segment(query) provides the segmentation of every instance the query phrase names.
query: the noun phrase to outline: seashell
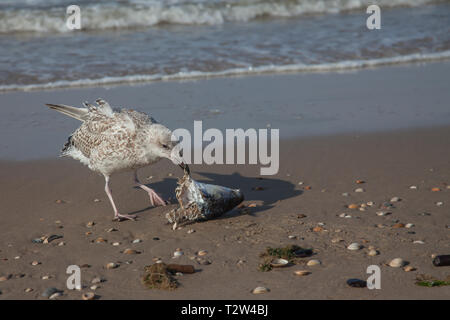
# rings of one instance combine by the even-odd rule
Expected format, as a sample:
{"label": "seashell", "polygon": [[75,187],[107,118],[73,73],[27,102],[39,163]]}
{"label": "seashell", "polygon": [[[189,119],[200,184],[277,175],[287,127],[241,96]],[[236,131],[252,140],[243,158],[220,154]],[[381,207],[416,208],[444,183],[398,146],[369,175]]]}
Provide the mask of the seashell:
{"label": "seashell", "polygon": [[118,267],[119,265],[113,262],[109,262],[111,263],[106,264],[106,268],[109,269],[114,269]]}
{"label": "seashell", "polygon": [[342,196],[347,197],[349,196],[349,193],[345,192],[346,193],[342,193]]}
{"label": "seashell", "polygon": [[58,298],[56,297],[62,296],[62,293],[61,292],[57,292],[53,294],[48,298],[52,300]]}
{"label": "seashell", "polygon": [[270,290],[268,288],[262,287],[257,287],[251,291],[253,292],[251,293],[256,294],[261,294],[268,293]]}
{"label": "seashell", "polygon": [[391,214],[390,212],[383,211],[379,211],[375,213],[379,216],[385,216]]}
{"label": "seashell", "polygon": [[101,286],[94,285],[90,287],[90,289],[95,291],[96,290]]}
{"label": "seashell", "polygon": [[31,292],[35,289],[31,288],[26,288],[24,291],[27,293]]}
{"label": "seashell", "polygon": [[200,252],[199,250],[197,254],[200,256],[204,256],[207,255],[208,252],[205,250],[200,250]]}
{"label": "seashell", "polygon": [[274,267],[284,267],[288,265],[289,263],[289,261],[285,259],[274,259],[273,261],[272,259],[271,266]]}
{"label": "seashell", "polygon": [[394,197],[390,199],[390,202],[399,202],[401,199],[398,197]]}
{"label": "seashell", "polygon": [[178,250],[174,252],[173,255],[175,258],[180,257],[184,254],[182,251],[178,251]]}
{"label": "seashell", "polygon": [[368,202],[367,203],[368,206],[373,206],[374,204],[374,202],[372,201],[370,201]]}
{"label": "seashell", "polygon": [[362,246],[358,243],[354,242],[356,243],[351,243],[347,248],[348,250],[355,251],[361,249]]}
{"label": "seashell", "polygon": [[338,243],[343,241],[343,239],[339,238],[335,238],[330,241],[333,243]]}
{"label": "seashell", "polygon": [[114,246],[118,246],[122,243],[118,242],[115,242],[111,244]]}
{"label": "seashell", "polygon": [[124,250],[123,253],[126,254],[139,254],[140,252],[136,250],[128,248]]}
{"label": "seashell", "polygon": [[417,270],[415,269],[417,268],[410,266],[406,266],[402,269],[406,272],[409,272]]}
{"label": "seashell", "polygon": [[348,208],[351,209],[355,209],[359,208],[359,205],[357,204],[352,204],[348,205]]}
{"label": "seashell", "polygon": [[93,221],[89,221],[86,225],[86,227],[90,227],[89,228],[94,226],[95,224],[95,222]]}
{"label": "seashell", "polygon": [[440,201],[435,203],[437,204],[435,205],[439,206],[443,206],[444,203]]}
{"label": "seashell", "polygon": [[313,260],[309,260],[307,263],[307,266],[316,266],[321,264],[321,262],[320,261],[316,259],[311,259]]}
{"label": "seashell", "polygon": [[131,242],[134,244],[140,243],[143,241],[140,239],[136,239]]}
{"label": "seashell", "polygon": [[407,223],[405,226],[405,228],[411,228],[415,225],[411,223]]}
{"label": "seashell", "polygon": [[92,292],[89,292],[82,294],[82,299],[85,300],[93,300],[95,298],[95,294]]}
{"label": "seashell", "polygon": [[184,176],[178,180],[178,185],[175,191],[180,207],[167,213],[166,217],[170,223],[175,224],[182,222],[205,220],[216,218],[231,210],[242,202],[245,198],[239,189],[232,189],[216,185],[202,183],[198,182],[191,178],[189,167],[186,165],[184,169]]}
{"label": "seashell", "polygon": [[191,234],[195,232],[195,230],[194,229],[190,229],[186,232],[189,234]]}
{"label": "seashell", "polygon": [[406,263],[403,259],[399,258],[396,258],[394,259],[389,262],[389,266],[399,268],[397,267],[402,267],[406,265]]}
{"label": "seashell", "polygon": [[93,201],[96,203],[101,202],[101,200],[97,198],[96,197]]}
{"label": "seashell", "polygon": [[409,189],[416,190],[417,188],[417,186],[413,185],[412,184],[409,188]]}
{"label": "seashell", "polygon": [[315,232],[320,232],[325,230],[320,226],[317,226],[313,228],[312,231]]}
{"label": "seashell", "polygon": [[50,235],[50,236],[45,238],[43,242],[45,244],[47,244],[53,241],[54,240],[59,239],[64,237],[60,235]]}
{"label": "seashell", "polygon": [[425,242],[421,240],[417,240],[413,241],[413,244],[424,244]]}
{"label": "seashell", "polygon": [[311,272],[306,270],[296,270],[298,271],[294,271],[294,274],[298,276],[305,276],[311,274]]}
{"label": "seashell", "polygon": [[368,253],[369,256],[375,256],[379,254],[379,252],[377,250],[373,249],[371,249]]}
{"label": "seashell", "polygon": [[105,231],[107,232],[111,232],[118,231],[118,230],[114,228],[110,228]]}
{"label": "seashell", "polygon": [[365,192],[366,191],[362,188],[356,188],[354,191],[354,192],[359,193]]}
{"label": "seashell", "polygon": [[366,182],[362,180],[361,180],[358,180],[354,181],[358,184],[362,184]]}
{"label": "seashell", "polygon": [[41,263],[37,261],[32,261],[31,264],[33,266],[39,265]]}
{"label": "seashell", "polygon": [[97,243],[103,243],[107,242],[107,240],[101,237],[98,238],[94,241]]}

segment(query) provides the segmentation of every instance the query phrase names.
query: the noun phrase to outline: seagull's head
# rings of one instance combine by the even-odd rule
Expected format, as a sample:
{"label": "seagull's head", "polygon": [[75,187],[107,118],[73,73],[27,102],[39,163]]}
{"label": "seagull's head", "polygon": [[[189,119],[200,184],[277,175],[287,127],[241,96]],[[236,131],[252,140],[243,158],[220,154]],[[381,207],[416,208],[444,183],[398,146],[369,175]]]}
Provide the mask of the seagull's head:
{"label": "seagull's head", "polygon": [[172,131],[160,124],[153,124],[152,137],[152,141],[154,146],[156,146],[155,151],[156,155],[162,158],[166,158],[170,160],[175,164],[179,166],[184,169],[185,167],[185,163],[182,157],[182,153],[178,139],[173,138]]}

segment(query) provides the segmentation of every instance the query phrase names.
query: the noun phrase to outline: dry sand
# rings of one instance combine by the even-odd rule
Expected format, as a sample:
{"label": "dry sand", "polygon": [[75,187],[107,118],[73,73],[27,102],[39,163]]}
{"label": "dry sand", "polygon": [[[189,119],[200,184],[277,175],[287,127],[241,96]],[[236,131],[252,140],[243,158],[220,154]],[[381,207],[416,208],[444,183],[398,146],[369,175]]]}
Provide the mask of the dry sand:
{"label": "dry sand", "polygon": [[[94,174],[77,162],[65,159],[0,163],[1,226],[0,239],[0,276],[12,276],[0,283],[1,299],[46,299],[40,296],[47,287],[55,287],[65,291],[59,299],[80,299],[83,292],[88,292],[91,280],[97,276],[106,278],[95,293],[102,299],[395,299],[450,299],[450,287],[426,288],[415,285],[416,274],[428,274],[442,279],[450,274],[450,267],[433,267],[431,254],[450,254],[449,204],[450,127],[437,128],[357,135],[353,134],[288,140],[281,144],[280,171],[277,175],[259,179],[259,166],[191,166],[196,179],[242,189],[246,197],[245,204],[258,204],[247,212],[236,209],[219,219],[191,225],[173,232],[163,215],[176,204],[151,209],[146,193],[139,189],[133,189],[131,174],[113,175],[112,186],[115,198],[122,213],[138,213],[138,221],[112,222],[113,213],[104,191],[103,177]],[[298,265],[265,272],[258,271],[259,255],[267,246],[278,247],[290,244],[312,248],[321,265],[313,267]],[[168,263],[194,264],[198,272],[177,277],[181,286],[173,291],[149,290],[141,284],[143,269],[158,257]],[[140,177],[167,198],[172,197],[177,177],[182,176],[182,171],[165,160],[152,167],[141,170]],[[346,285],[347,278],[367,278],[366,267],[373,264],[381,266],[381,290],[351,288]],[[82,268],[82,292],[66,289],[66,267],[73,264],[90,266]],[[383,265],[399,256],[418,269],[410,273]],[[377,216],[378,206],[396,196],[401,198],[388,216]],[[200,265],[190,259],[198,250],[207,250],[211,265]],[[64,237],[47,244],[34,244],[31,240],[45,234],[58,234]],[[346,209],[345,205],[373,201],[376,205],[364,211]],[[257,286],[269,287],[271,292],[255,296],[250,291]],[[345,246],[357,241],[365,247],[357,251],[348,251]],[[138,249],[142,254],[128,256],[120,252],[127,248]],[[293,271],[306,268],[312,274],[302,277],[294,276]],[[367,255],[369,245],[376,247],[381,254],[371,257]],[[391,228],[397,222],[414,224],[413,228]],[[121,264],[117,269],[108,270],[104,267],[109,261]],[[183,257],[171,259],[176,247],[184,251]],[[325,224],[320,232],[310,231],[321,222]],[[108,240],[104,243],[92,243],[98,236]],[[338,217],[343,211],[351,215],[349,219]],[[441,192],[431,192],[431,187],[441,187]],[[333,238],[343,238],[341,243],[331,243]],[[358,186],[366,190],[362,193],[353,192]],[[85,227],[90,220],[96,222],[92,228]],[[413,244],[413,240],[422,240],[425,244]],[[356,179],[365,180],[364,184],[355,184]],[[437,201],[444,201],[443,207],[435,205]],[[130,242],[138,238],[143,242],[136,244]],[[32,266],[31,261],[39,261],[40,265]],[[105,232],[110,228],[117,228],[115,232]],[[251,189],[258,186],[264,187],[259,191]],[[188,229],[195,229],[194,233],[187,234]],[[33,292],[23,292],[27,288],[32,288]],[[62,240],[65,246],[57,246]],[[409,189],[416,184],[417,190]],[[348,191],[349,197],[341,196]]]}

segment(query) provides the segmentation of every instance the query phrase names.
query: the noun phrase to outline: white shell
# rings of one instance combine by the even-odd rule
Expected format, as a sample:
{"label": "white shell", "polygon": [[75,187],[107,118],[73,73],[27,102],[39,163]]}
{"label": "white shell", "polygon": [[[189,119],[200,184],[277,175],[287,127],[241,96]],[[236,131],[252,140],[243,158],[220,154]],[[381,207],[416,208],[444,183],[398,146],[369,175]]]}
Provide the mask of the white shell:
{"label": "white shell", "polygon": [[288,265],[289,261],[285,259],[274,259],[273,261],[272,259],[271,266],[274,267],[283,267]]}
{"label": "white shell", "polygon": [[268,288],[262,287],[255,287],[257,288],[253,289],[252,293],[255,294],[261,294],[266,293],[270,291]]}
{"label": "white shell", "polygon": [[369,251],[368,254],[370,256],[375,256],[379,254],[379,252],[377,250],[373,249]]}
{"label": "white shell", "polygon": [[360,244],[355,242],[356,243],[352,243],[346,248],[349,250],[355,251],[361,249],[361,245]]}
{"label": "white shell", "polygon": [[402,267],[406,264],[404,260],[400,258],[396,258],[394,259],[389,262],[389,266],[394,267]]}
{"label": "white shell", "polygon": [[313,260],[309,260],[307,263],[307,266],[313,266],[320,265],[321,263],[320,261],[316,259],[311,259]]}
{"label": "white shell", "polygon": [[355,192],[360,193],[364,192],[366,191],[362,188],[358,188],[354,190]]}
{"label": "white shell", "polygon": [[400,201],[400,198],[398,197],[394,197],[390,199],[390,202],[396,202]]}
{"label": "white shell", "polygon": [[410,228],[414,226],[415,225],[411,223],[407,223],[405,226],[405,228]]}
{"label": "white shell", "polygon": [[296,270],[298,271],[294,271],[294,274],[298,276],[305,276],[310,274],[312,272],[305,270]]}
{"label": "white shell", "polygon": [[183,255],[184,253],[181,251],[175,251],[173,255],[175,257],[179,257]]}

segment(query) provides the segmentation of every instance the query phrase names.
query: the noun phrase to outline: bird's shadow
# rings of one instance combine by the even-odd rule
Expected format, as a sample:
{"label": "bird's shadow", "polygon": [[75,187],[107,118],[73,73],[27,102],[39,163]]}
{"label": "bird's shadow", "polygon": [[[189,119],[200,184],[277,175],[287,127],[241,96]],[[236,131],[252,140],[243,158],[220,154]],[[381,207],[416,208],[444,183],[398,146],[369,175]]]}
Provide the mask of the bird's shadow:
{"label": "bird's shadow", "polygon": [[[274,207],[276,202],[294,197],[303,194],[301,190],[295,189],[295,185],[288,181],[274,178],[264,177],[246,177],[236,172],[232,174],[222,174],[206,172],[196,172],[194,173],[207,179],[199,179],[195,178],[196,181],[209,184],[219,185],[235,189],[240,189],[244,195],[244,201],[249,202],[263,202],[252,208],[248,214],[252,215],[263,212]],[[177,203],[174,191],[177,185],[177,178],[165,178],[164,180],[153,183],[145,184],[149,187],[152,188],[165,199],[171,199],[171,203]],[[219,219],[225,219],[237,216],[241,214],[238,210],[234,209]],[[149,207],[133,212],[133,214],[140,213],[153,207]]]}

